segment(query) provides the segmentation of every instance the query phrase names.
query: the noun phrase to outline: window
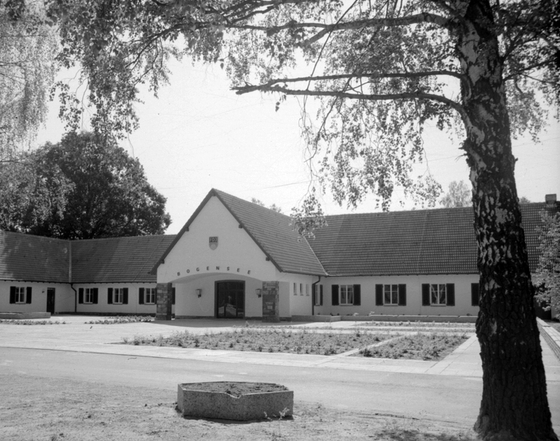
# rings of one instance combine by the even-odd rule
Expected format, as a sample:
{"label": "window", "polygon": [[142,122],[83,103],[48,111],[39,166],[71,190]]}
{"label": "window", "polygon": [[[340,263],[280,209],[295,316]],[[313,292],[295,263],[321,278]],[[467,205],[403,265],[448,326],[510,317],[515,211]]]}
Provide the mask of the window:
{"label": "window", "polygon": [[354,300],[354,296],[353,287],[352,285],[341,285],[340,288],[340,305],[352,305]]}
{"label": "window", "polygon": [[474,306],[479,306],[480,299],[479,284],[477,283],[471,283],[471,305]]}
{"label": "window", "polygon": [[446,288],[446,284],[430,284],[430,301],[432,305],[447,305]]}
{"label": "window", "polygon": [[118,304],[122,304],[123,302],[123,295],[122,288],[115,288],[113,294],[113,303]]}
{"label": "window", "polygon": [[24,287],[10,286],[10,304],[32,304],[32,287]]}
{"label": "window", "polygon": [[332,305],[361,305],[361,285],[332,285]]}
{"label": "window", "polygon": [[93,303],[93,289],[89,288],[85,288],[84,291],[84,299],[83,303]]}
{"label": "window", "polygon": [[423,306],[455,306],[454,284],[422,284],[422,302]]}
{"label": "window", "polygon": [[384,298],[384,304],[387,305],[398,305],[398,285],[385,285],[383,286]]}
{"label": "window", "polygon": [[293,285],[293,294],[296,295],[297,295],[297,283],[294,282]]}
{"label": "window", "polygon": [[108,297],[107,304],[128,304],[128,288],[108,288]]}
{"label": "window", "polygon": [[406,284],[375,284],[376,296],[376,306],[406,306],[407,303],[406,298]]}
{"label": "window", "polygon": [[303,289],[303,285],[301,282],[299,285],[299,292],[302,297],[304,294]]}
{"label": "window", "polygon": [[323,304],[323,285],[312,285],[313,297],[313,302],[314,306],[322,306]]}
{"label": "window", "polygon": [[139,288],[139,304],[156,304],[156,288]]}
{"label": "window", "polygon": [[25,303],[26,298],[25,294],[25,288],[23,287],[15,287],[15,303]]}
{"label": "window", "polygon": [[97,304],[98,302],[98,288],[79,288],[78,295],[78,302],[81,304]]}
{"label": "window", "polygon": [[309,284],[306,284],[305,287],[306,296],[309,296],[310,295]]}
{"label": "window", "polygon": [[147,288],[145,292],[145,303],[150,304],[155,304],[156,302],[156,288]]}

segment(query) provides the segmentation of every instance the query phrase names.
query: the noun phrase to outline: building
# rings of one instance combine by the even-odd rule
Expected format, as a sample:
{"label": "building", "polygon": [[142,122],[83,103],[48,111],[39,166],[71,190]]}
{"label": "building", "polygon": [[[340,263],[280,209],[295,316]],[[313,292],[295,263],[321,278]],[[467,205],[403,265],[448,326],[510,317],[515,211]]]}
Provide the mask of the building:
{"label": "building", "polygon": [[[474,233],[472,208],[458,208],[327,216],[327,227],[316,231],[314,239],[302,239],[293,229],[288,216],[238,198],[218,190],[211,190],[177,236],[154,236],[76,241],[66,241],[4,232],[0,232],[0,312],[19,311],[39,311],[114,314],[158,314],[159,318],[194,317],[290,319],[296,316],[323,315],[388,315],[473,316],[478,313],[478,277],[476,265],[477,253]],[[545,203],[533,203],[521,205],[531,270],[535,271],[537,264],[538,227],[542,210],[559,211],[555,198]]]}

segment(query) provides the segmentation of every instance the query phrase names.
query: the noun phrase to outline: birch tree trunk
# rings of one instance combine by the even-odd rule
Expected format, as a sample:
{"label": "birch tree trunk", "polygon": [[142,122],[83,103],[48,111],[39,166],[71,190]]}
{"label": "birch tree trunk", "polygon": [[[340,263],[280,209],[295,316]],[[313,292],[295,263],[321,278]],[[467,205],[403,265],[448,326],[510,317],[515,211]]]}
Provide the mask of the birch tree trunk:
{"label": "birch tree trunk", "polygon": [[483,392],[480,410],[475,429],[485,440],[558,440],[552,428],[539,335],[533,303],[533,291],[514,175],[515,158],[512,153],[510,129],[503,78],[503,68],[489,2],[485,0],[474,0],[469,3],[460,33],[458,49],[467,80],[463,85],[462,96],[467,137],[463,147],[467,155],[473,192],[474,225],[478,247],[478,267],[480,274],[480,311],[476,326],[477,335],[480,343],[483,372]]}

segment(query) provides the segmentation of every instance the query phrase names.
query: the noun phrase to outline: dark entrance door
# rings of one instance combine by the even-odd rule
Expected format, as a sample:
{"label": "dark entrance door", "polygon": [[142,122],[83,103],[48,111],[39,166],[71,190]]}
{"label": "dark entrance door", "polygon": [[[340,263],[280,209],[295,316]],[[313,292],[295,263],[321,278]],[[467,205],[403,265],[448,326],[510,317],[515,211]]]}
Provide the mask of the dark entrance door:
{"label": "dark entrance door", "polygon": [[55,288],[47,288],[47,299],[46,312],[53,314],[55,313]]}
{"label": "dark entrance door", "polygon": [[216,303],[216,318],[243,318],[245,309],[245,282],[241,281],[220,281],[215,283]]}

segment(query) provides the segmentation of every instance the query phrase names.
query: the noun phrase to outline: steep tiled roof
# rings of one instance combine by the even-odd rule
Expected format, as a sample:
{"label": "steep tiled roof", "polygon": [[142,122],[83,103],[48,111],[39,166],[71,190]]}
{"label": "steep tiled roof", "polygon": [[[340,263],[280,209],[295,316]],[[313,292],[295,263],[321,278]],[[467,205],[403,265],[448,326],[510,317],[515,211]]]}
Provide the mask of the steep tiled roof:
{"label": "steep tiled roof", "polygon": [[156,275],[149,273],[155,264],[174,239],[175,235],[160,235],[158,236],[144,236],[85,240],[72,242],[72,279],[74,283],[115,283],[119,282],[138,283],[156,283]]}
{"label": "steep tiled roof", "polygon": [[288,216],[217,190],[211,190],[216,195],[257,244],[280,271],[293,273],[304,274],[324,275],[325,271],[308,243],[300,238],[291,225],[291,218]]}
{"label": "steep tiled roof", "polygon": [[[477,274],[477,249],[473,227],[473,211],[469,208],[438,209],[387,213],[351,214],[326,217],[328,226],[315,232],[316,238],[310,240],[310,244],[330,276],[384,275],[429,274]],[[536,249],[538,242],[536,227],[540,222],[540,212],[544,209],[545,203],[532,203],[521,206],[531,270],[535,270],[538,259]]]}
{"label": "steep tiled roof", "polygon": [[69,282],[69,241],[2,231],[0,229],[0,280],[12,280],[36,282],[65,283]]}

